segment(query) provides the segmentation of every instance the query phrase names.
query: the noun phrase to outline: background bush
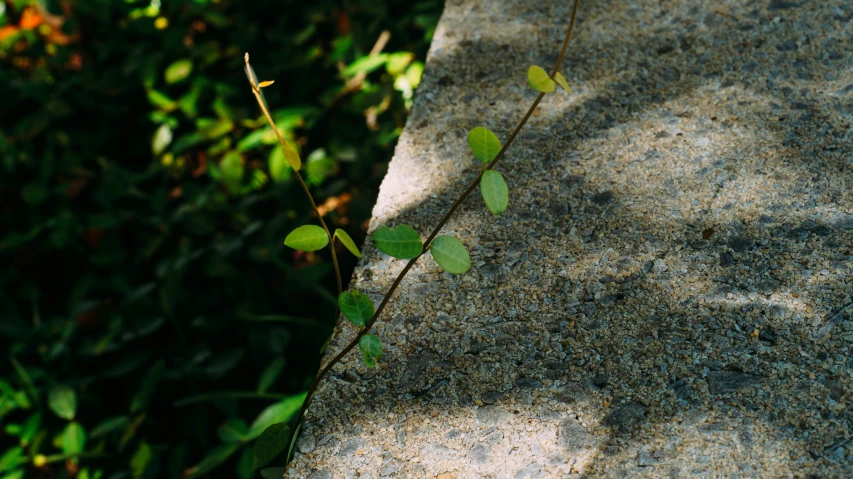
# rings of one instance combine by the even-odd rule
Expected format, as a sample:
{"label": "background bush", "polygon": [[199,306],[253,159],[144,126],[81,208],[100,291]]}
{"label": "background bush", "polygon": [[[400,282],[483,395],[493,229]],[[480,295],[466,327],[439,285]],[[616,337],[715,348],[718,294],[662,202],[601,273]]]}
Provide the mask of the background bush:
{"label": "background bush", "polygon": [[[243,53],[248,51],[261,80],[275,80],[275,85],[264,90],[282,134],[301,149],[308,179],[330,221],[361,242],[377,190],[420,77],[424,56],[441,8],[441,0],[320,0],[311,2],[271,0],[108,0],[64,1],[0,0],[0,338],[6,357],[0,364],[0,478],[43,477],[114,478],[251,477],[251,443],[266,425],[287,419],[298,408],[304,389],[317,370],[320,349],[331,333],[335,283],[327,257],[290,251],[281,242],[288,231],[311,220],[310,211],[258,109],[243,71]],[[368,55],[385,29],[391,36],[379,55]],[[341,254],[345,280],[355,265],[347,254]]]}

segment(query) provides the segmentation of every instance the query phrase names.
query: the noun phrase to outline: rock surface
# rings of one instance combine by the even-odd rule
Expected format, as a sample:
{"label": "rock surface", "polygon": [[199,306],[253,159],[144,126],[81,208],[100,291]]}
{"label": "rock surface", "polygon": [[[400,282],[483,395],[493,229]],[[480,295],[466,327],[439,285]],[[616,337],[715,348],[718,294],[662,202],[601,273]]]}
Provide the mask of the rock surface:
{"label": "rock surface", "polygon": [[[427,254],[412,269],[375,330],[386,351],[377,369],[367,370],[353,353],[323,382],[289,473],[299,478],[782,477],[853,478],[853,321],[851,316],[853,216],[853,3],[846,0],[803,1],[585,0],[563,70],[575,93],[547,95],[499,167],[512,190],[509,210],[494,218],[473,194],[444,229],[468,246],[475,267],[462,277],[442,273]],[[449,0],[433,41],[421,89],[375,206],[371,227],[409,223],[425,236],[479,168],[465,141],[468,130],[486,125],[504,140],[536,96],[525,84],[528,65],[553,66],[569,16],[571,1]],[[404,265],[368,245],[352,285],[378,300]],[[335,352],[351,339],[355,329],[343,323],[329,350]]]}

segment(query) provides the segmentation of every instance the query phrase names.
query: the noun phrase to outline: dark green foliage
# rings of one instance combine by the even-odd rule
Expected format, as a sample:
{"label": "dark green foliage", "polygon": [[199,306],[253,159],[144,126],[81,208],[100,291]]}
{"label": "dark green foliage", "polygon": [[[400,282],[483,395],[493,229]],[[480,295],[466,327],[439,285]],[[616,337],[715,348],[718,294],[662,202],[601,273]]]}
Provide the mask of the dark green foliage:
{"label": "dark green foliage", "polygon": [[[249,477],[253,460],[251,444],[268,425],[288,421],[299,407],[335,318],[335,285],[327,250],[306,255],[282,244],[288,232],[312,221],[310,210],[276,140],[245,85],[243,52],[250,51],[260,81],[276,81],[262,90],[283,137],[301,152],[303,174],[319,203],[333,197],[337,206],[328,208],[327,223],[352,237],[353,245],[339,244],[340,252],[362,242],[375,193],[419,79],[428,42],[442,5],[439,0],[334,2],[177,0],[166,2],[94,0],[44,3],[53,17],[38,11],[34,0],[6,0],[0,14],[0,340],[4,355],[0,361],[0,478],[8,473],[39,477],[68,477],[69,457],[90,478],[102,470],[105,478]],[[381,56],[365,58],[382,31],[392,35]],[[346,279],[357,258],[339,253]],[[341,93],[358,72],[367,73],[360,87]],[[366,109],[376,114],[376,123],[366,121]]]}

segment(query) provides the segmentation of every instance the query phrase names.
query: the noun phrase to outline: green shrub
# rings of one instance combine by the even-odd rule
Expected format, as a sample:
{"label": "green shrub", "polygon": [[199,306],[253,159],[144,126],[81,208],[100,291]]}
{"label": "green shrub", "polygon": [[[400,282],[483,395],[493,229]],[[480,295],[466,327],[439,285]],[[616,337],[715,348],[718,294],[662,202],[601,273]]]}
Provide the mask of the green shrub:
{"label": "green shrub", "polygon": [[[250,443],[268,426],[294,415],[319,364],[319,352],[331,330],[336,301],[334,279],[325,253],[294,252],[282,245],[286,234],[312,216],[245,84],[242,52],[250,51],[264,78],[277,81],[265,91],[283,135],[302,150],[306,179],[332,223],[360,242],[375,194],[420,77],[421,63],[441,5],[439,0],[331,2],[205,0],[45,2],[45,11],[32,0],[0,1],[0,287],[0,339],[7,355],[0,367],[0,477],[235,477],[250,477],[252,463]],[[384,29],[392,35],[382,54],[367,56]],[[348,254],[342,266],[347,279],[356,259]]]}

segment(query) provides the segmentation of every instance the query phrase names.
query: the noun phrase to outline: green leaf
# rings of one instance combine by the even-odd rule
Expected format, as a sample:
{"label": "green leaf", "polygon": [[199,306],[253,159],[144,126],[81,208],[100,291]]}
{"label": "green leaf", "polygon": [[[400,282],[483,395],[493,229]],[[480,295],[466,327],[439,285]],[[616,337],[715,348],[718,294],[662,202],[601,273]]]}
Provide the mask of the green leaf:
{"label": "green leaf", "polygon": [[529,67],[528,72],[528,82],[531,87],[536,90],[543,93],[550,93],[555,91],[556,87],[555,83],[541,67],[534,65]]}
{"label": "green leaf", "polygon": [[378,337],[370,334],[361,335],[359,342],[359,347],[363,354],[363,361],[368,368],[376,367],[376,359],[381,358],[382,354],[381,342]]}
{"label": "green leaf", "polygon": [[48,393],[48,404],[50,408],[55,414],[61,418],[73,421],[76,411],[77,404],[75,391],[66,385],[59,385],[50,389]]}
{"label": "green leaf", "polygon": [[423,245],[419,235],[412,227],[405,225],[401,225],[394,229],[386,227],[382,227],[375,231],[372,237],[377,248],[381,251],[397,259],[411,259],[420,255],[423,251]]}
{"label": "green leaf", "polygon": [[131,424],[127,416],[119,416],[106,419],[97,425],[91,432],[90,436],[93,440],[112,432],[125,428]]}
{"label": "green leaf", "polygon": [[186,479],[193,479],[205,475],[217,467],[224,462],[240,448],[241,444],[222,444],[210,451],[198,464],[187,471]]}
{"label": "green leaf", "polygon": [[19,447],[15,447],[4,450],[0,456],[0,473],[11,471],[13,468],[17,467],[26,461],[26,456],[23,449]]}
{"label": "green leaf", "polygon": [[84,428],[79,424],[75,422],[70,422],[61,434],[60,439],[61,448],[64,454],[78,454],[84,451],[86,440],[86,434]]}
{"label": "green leaf", "polygon": [[286,142],[286,140],[282,140],[280,146],[284,154],[287,161],[290,165],[295,171],[299,171],[301,167],[301,160],[299,155],[297,151]]}
{"label": "green leaf", "polygon": [[30,415],[21,426],[20,443],[26,446],[34,439],[39,431],[42,417],[41,413],[37,413]]}
{"label": "green leaf", "polygon": [[469,270],[471,266],[471,262],[470,257],[464,245],[455,236],[438,236],[431,244],[430,251],[436,262],[445,270],[454,274],[462,274]]}
{"label": "green leaf", "polygon": [[238,479],[251,479],[253,471],[252,467],[253,459],[253,454],[252,450],[247,447],[243,451],[237,463],[236,468],[236,472]]}
{"label": "green leaf", "polygon": [[345,77],[350,77],[360,73],[369,73],[382,66],[388,61],[389,55],[382,53],[384,54],[366,56],[360,58],[342,70],[341,74]]}
{"label": "green leaf", "polygon": [[238,443],[245,440],[247,431],[248,431],[246,423],[241,418],[230,418],[217,429],[217,436],[225,443]]}
{"label": "green leaf", "polygon": [[272,468],[266,468],[260,471],[262,478],[267,479],[281,479],[285,476],[286,469],[282,467],[274,467]]}
{"label": "green leaf", "polygon": [[284,369],[285,363],[285,358],[275,358],[264,370],[259,380],[257,391],[259,393],[264,393],[274,384]]}
{"label": "green leaf", "polygon": [[556,72],[554,79],[557,84],[567,92],[567,93],[572,94],[572,91],[567,81],[563,75],[559,72]]}
{"label": "green leaf", "polygon": [[373,303],[367,295],[361,294],[357,289],[350,293],[345,291],[340,294],[338,300],[339,307],[344,316],[357,326],[362,327],[371,319],[374,313],[374,307]]}
{"label": "green leaf", "polygon": [[160,360],[149,368],[142,380],[140,387],[131,400],[130,411],[135,412],[145,409],[147,405],[157,388],[157,386],[165,370],[165,362]]}
{"label": "green leaf", "polygon": [[291,434],[290,427],[286,424],[282,423],[278,423],[270,426],[264,431],[253,446],[253,464],[252,468],[256,470],[265,466],[284,451],[289,443]]}
{"label": "green leaf", "polygon": [[193,67],[192,62],[188,59],[181,59],[183,60],[178,60],[169,65],[165,71],[164,76],[165,80],[169,84],[177,83],[187,78],[191,74]]}
{"label": "green leaf", "polygon": [[292,169],[284,154],[284,150],[279,147],[275,147],[271,152],[268,160],[269,164],[268,165],[271,177],[277,182],[283,182],[289,179],[292,174]]}
{"label": "green leaf", "polygon": [[469,132],[468,138],[468,142],[476,158],[485,163],[491,162],[497,155],[501,149],[501,144],[497,136],[490,130],[484,127],[476,127]]}
{"label": "green leaf", "polygon": [[360,252],[351,237],[344,230],[340,229],[336,229],[334,235],[335,238],[339,239],[342,244],[354,255],[359,258],[362,256]]}
{"label": "green leaf", "polygon": [[156,156],[163,152],[167,146],[171,143],[173,137],[171,128],[166,124],[162,124],[155,132],[152,142],[152,153]]}
{"label": "green leaf", "polygon": [[232,194],[236,194],[240,191],[243,177],[244,175],[244,167],[240,155],[235,152],[229,152],[224,156],[219,165],[222,175],[222,180],[226,187]]}
{"label": "green leaf", "polygon": [[253,439],[259,436],[267,427],[277,423],[286,423],[298,412],[308,393],[302,393],[284,399],[268,407],[258,415],[250,427],[246,437],[247,440]]}
{"label": "green leaf", "polygon": [[130,464],[133,478],[135,479],[139,479],[143,477],[147,467],[152,458],[152,450],[148,442],[142,441],[136,451],[132,456]]}
{"label": "green leaf", "polygon": [[492,170],[485,170],[481,178],[480,187],[482,196],[487,207],[493,214],[498,215],[505,211],[508,205],[508,187],[503,177],[499,172]]}
{"label": "green leaf", "polygon": [[329,239],[324,229],[315,225],[303,225],[292,231],[285,239],[284,244],[294,249],[302,251],[315,251],[325,247],[328,243]]}

